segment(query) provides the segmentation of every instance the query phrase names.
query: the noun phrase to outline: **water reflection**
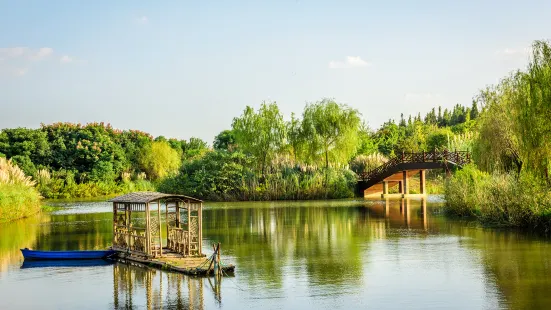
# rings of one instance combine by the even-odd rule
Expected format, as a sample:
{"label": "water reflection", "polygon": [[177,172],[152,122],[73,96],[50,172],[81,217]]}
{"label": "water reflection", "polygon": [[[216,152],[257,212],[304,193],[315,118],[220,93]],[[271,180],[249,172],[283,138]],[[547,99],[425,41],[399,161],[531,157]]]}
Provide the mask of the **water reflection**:
{"label": "water reflection", "polygon": [[[367,304],[374,308],[544,308],[550,304],[551,275],[551,247],[549,240],[510,230],[483,229],[472,221],[451,220],[438,215],[443,203],[420,199],[393,199],[378,201],[355,201],[207,204],[204,214],[204,251],[209,255],[212,243],[222,242],[222,260],[237,265],[235,278],[223,278],[221,283],[213,278],[193,279],[183,275],[121,264],[107,266],[20,268],[23,261],[19,249],[25,247],[46,250],[79,250],[104,248],[110,245],[112,234],[110,206],[95,204],[89,213],[84,205],[75,214],[66,210],[0,226],[0,309],[40,307],[46,309],[69,308],[147,308],[198,309],[218,307],[231,309],[254,308],[278,309],[285,308],[355,308]],[[32,300],[20,295],[26,291],[34,291]]]}
{"label": "water reflection", "polygon": [[113,309],[132,309],[136,308],[157,309],[205,309],[205,294],[209,294],[214,297],[216,303],[220,305],[221,301],[221,278],[192,278],[181,274],[161,271],[149,268],[118,263],[113,266]]}

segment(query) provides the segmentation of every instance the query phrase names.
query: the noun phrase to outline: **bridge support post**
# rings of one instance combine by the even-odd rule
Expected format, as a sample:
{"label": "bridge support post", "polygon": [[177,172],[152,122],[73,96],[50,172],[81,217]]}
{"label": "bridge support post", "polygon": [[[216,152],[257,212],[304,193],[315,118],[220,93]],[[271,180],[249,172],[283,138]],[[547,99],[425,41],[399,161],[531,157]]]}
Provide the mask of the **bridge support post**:
{"label": "bridge support post", "polygon": [[402,181],[398,181],[399,191],[400,194],[403,194],[403,183]]}
{"label": "bridge support post", "polygon": [[402,187],[403,191],[402,193],[402,197],[404,197],[409,194],[408,174],[407,171],[403,171],[402,174],[403,174]]}
{"label": "bridge support post", "polygon": [[388,195],[388,181],[383,181],[383,198],[384,196],[384,195]]}
{"label": "bridge support post", "polygon": [[425,180],[426,170],[420,170],[420,194],[425,195],[426,195],[426,184]]}

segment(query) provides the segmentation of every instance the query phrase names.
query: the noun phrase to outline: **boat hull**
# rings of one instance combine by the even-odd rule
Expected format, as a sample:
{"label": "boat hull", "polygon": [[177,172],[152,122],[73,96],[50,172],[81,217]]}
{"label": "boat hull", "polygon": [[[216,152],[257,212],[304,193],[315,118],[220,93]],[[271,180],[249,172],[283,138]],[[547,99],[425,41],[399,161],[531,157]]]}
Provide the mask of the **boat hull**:
{"label": "boat hull", "polygon": [[116,254],[116,251],[111,250],[91,251],[37,251],[26,249],[20,249],[26,261],[27,260],[72,260],[95,259],[103,259]]}
{"label": "boat hull", "polygon": [[102,259],[78,260],[33,260],[25,259],[20,269],[34,268],[55,267],[75,267],[73,268],[82,267],[98,267],[112,265],[114,261]]}

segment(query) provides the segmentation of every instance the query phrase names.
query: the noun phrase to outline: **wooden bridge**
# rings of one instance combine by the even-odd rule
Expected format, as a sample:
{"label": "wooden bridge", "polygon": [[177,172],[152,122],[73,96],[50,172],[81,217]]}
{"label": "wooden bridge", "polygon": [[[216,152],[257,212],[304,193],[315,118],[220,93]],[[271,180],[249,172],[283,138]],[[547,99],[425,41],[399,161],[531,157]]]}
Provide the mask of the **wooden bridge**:
{"label": "wooden bridge", "polygon": [[402,153],[401,156],[395,157],[379,167],[368,172],[360,175],[356,190],[358,195],[364,197],[375,196],[388,197],[390,188],[399,186],[399,196],[404,197],[409,196],[409,179],[416,174],[420,174],[420,186],[419,191],[420,195],[426,195],[425,176],[425,171],[429,169],[443,169],[449,173],[453,167],[461,167],[471,161],[470,152],[460,151],[450,152],[447,150],[439,151],[416,153]]}

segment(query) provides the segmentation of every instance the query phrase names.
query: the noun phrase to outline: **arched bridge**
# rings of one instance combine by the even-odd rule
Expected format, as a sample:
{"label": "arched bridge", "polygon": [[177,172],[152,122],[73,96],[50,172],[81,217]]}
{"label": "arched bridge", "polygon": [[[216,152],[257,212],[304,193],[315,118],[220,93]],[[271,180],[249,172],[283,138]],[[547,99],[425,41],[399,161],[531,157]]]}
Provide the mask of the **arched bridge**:
{"label": "arched bridge", "polygon": [[399,195],[409,195],[409,179],[416,174],[420,173],[420,187],[419,191],[421,195],[426,194],[425,177],[425,170],[432,169],[443,169],[449,172],[452,167],[461,167],[471,161],[470,153],[462,151],[449,152],[448,150],[439,151],[416,153],[403,153],[399,156],[393,158],[379,167],[361,175],[357,184],[357,194],[364,197],[371,196],[388,195],[388,190],[395,186],[399,185]]}

